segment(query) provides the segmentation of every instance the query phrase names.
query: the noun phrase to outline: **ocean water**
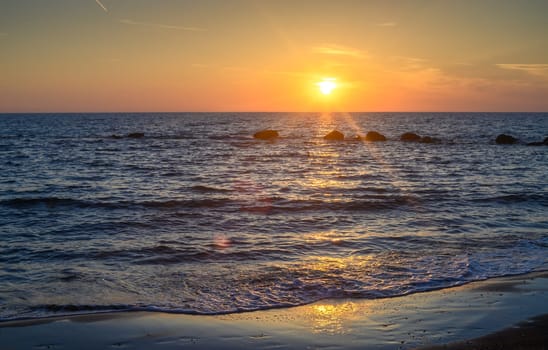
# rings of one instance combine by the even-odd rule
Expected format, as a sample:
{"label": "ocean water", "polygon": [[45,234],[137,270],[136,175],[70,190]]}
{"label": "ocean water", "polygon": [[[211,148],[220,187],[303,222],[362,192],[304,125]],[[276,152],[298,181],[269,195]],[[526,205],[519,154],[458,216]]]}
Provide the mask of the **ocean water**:
{"label": "ocean water", "polygon": [[[171,114],[66,114],[0,115],[0,320],[116,310],[156,310],[185,313],[218,314],[293,306],[328,298],[382,298],[453,286],[481,279],[548,269],[548,146],[495,145],[496,134],[509,133],[526,142],[543,140],[548,134],[548,113],[355,113],[351,114],[241,113],[175,113]],[[388,142],[326,141],[321,137],[336,128],[350,137],[375,129],[388,137]],[[399,135],[409,131],[438,138],[441,142],[432,144],[400,142]],[[252,133],[267,128],[278,129],[282,138],[272,142],[255,140]],[[143,131],[144,138],[110,137]]]}

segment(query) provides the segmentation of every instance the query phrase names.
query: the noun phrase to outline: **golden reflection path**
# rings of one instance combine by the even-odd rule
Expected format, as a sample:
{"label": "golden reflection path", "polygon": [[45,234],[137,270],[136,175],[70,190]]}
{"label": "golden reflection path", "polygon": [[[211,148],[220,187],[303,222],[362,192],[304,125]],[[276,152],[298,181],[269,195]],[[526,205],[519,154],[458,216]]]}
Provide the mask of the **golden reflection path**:
{"label": "golden reflection path", "polygon": [[356,303],[348,301],[341,304],[327,303],[315,304],[310,306],[311,314],[311,329],[313,333],[329,334],[333,335],[338,334],[346,334],[352,332],[352,321],[359,319],[361,313],[357,313],[359,309],[356,305]]}

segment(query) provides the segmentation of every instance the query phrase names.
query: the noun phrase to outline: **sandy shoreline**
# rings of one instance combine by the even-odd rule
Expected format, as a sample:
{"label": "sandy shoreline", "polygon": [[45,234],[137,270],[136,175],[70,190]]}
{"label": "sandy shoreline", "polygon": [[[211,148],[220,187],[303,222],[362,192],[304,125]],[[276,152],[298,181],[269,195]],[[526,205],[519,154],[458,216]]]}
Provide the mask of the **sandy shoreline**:
{"label": "sandy shoreline", "polygon": [[[288,348],[307,349],[413,349],[418,348],[443,349],[437,345],[452,343],[447,349],[477,348],[486,349],[548,349],[546,336],[548,307],[548,271],[471,283],[463,286],[393,298],[373,300],[326,300],[299,307],[227,315],[209,316],[170,314],[151,312],[127,312],[4,322],[0,324],[0,343],[3,349],[170,349],[188,348],[197,349],[283,349]],[[534,321],[522,323],[519,328],[513,326],[535,317]]]}

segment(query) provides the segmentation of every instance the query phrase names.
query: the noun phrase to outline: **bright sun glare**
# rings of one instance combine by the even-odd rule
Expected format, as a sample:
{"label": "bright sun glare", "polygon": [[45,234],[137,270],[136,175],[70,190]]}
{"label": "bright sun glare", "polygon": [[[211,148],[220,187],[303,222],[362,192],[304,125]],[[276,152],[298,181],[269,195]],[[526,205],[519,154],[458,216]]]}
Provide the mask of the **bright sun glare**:
{"label": "bright sun glare", "polygon": [[337,89],[337,85],[334,78],[324,78],[323,80],[317,83],[321,93],[325,95],[329,95],[336,87]]}

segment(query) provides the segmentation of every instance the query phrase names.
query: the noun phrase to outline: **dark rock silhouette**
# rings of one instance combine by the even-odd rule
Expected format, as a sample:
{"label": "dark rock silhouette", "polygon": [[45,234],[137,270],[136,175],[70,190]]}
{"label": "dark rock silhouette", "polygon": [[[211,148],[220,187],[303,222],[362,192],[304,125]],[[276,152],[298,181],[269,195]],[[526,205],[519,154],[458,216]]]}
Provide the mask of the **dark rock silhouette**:
{"label": "dark rock silhouette", "polygon": [[278,131],[274,130],[270,130],[269,129],[265,130],[262,130],[258,132],[256,132],[253,136],[254,138],[264,140],[270,140],[275,139],[279,137],[279,135]]}
{"label": "dark rock silhouette", "polygon": [[375,142],[380,141],[385,141],[387,140],[385,136],[375,131],[370,131],[366,134],[365,139],[367,141],[371,141]]}
{"label": "dark rock silhouette", "polygon": [[540,146],[544,145],[548,146],[548,137],[547,137],[541,142],[532,142],[526,144],[529,146]]}
{"label": "dark rock silhouette", "polygon": [[114,134],[110,136],[112,137],[110,138],[117,139],[122,139],[123,137],[119,135]]}
{"label": "dark rock silhouette", "polygon": [[129,138],[142,138],[144,137],[144,133],[138,132],[134,132],[136,133],[131,133],[126,136]]}
{"label": "dark rock silhouette", "polygon": [[518,142],[518,139],[517,139],[512,136],[504,134],[499,134],[501,135],[498,135],[495,141],[498,144],[514,144]]}
{"label": "dark rock silhouette", "polygon": [[411,142],[417,142],[421,140],[421,137],[418,135],[414,133],[410,132],[406,132],[400,136],[400,140],[402,141]]}
{"label": "dark rock silhouette", "polygon": [[336,130],[335,130],[324,136],[324,138],[325,140],[340,141],[344,140],[344,134]]}

